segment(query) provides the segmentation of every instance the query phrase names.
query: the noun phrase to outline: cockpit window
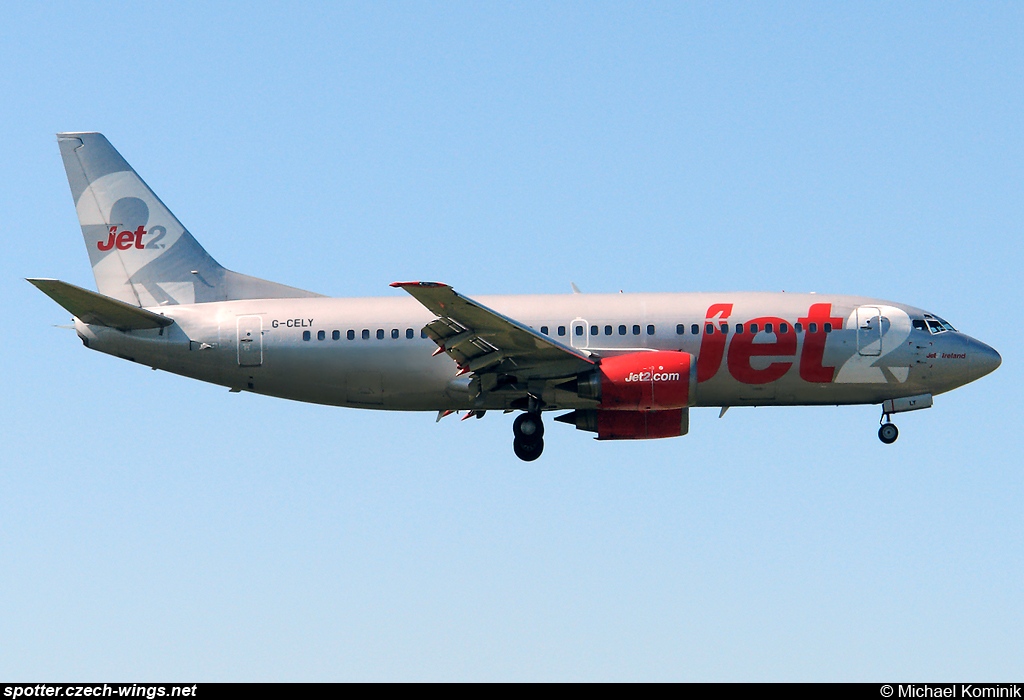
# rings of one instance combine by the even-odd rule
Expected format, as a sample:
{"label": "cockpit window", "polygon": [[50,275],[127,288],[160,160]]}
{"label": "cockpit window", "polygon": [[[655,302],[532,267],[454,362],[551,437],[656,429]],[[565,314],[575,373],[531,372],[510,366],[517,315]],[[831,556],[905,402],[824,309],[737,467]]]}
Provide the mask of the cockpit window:
{"label": "cockpit window", "polygon": [[914,319],[912,322],[913,328],[917,330],[923,330],[921,331],[927,330],[927,326],[926,322],[922,319]]}
{"label": "cockpit window", "polygon": [[[937,334],[949,331],[957,331],[954,327],[945,320],[931,314],[924,314],[924,321],[927,325],[928,329],[931,334]],[[918,329],[918,321],[914,321],[914,327]]]}

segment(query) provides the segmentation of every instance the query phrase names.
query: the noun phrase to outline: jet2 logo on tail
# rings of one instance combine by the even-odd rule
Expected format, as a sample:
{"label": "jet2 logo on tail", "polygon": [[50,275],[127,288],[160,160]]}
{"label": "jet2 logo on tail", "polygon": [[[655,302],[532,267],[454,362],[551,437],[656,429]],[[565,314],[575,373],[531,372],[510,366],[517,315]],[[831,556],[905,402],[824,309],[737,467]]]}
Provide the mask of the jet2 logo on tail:
{"label": "jet2 logo on tail", "polygon": [[[165,244],[157,244],[166,234],[166,229],[162,226],[154,226],[149,232],[141,225],[134,231],[124,230],[117,232],[117,226],[110,226],[107,241],[97,241],[97,248],[102,251],[109,251],[115,247],[119,250],[138,249],[163,249]],[[156,235],[143,245],[142,238],[146,235]]]}

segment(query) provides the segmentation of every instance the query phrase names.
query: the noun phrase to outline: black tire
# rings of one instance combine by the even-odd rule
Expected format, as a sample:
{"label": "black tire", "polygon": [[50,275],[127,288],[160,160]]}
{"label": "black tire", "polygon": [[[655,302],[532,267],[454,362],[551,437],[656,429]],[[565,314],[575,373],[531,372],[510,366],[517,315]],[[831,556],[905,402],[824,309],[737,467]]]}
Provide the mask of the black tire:
{"label": "black tire", "polygon": [[527,441],[517,438],[513,441],[513,448],[517,457],[523,461],[530,462],[539,458],[543,450],[544,445],[542,439]]}
{"label": "black tire", "polygon": [[891,423],[886,423],[881,425],[878,432],[878,436],[881,442],[888,445],[894,443],[898,437],[898,429],[896,425]]}
{"label": "black tire", "polygon": [[544,428],[540,413],[523,413],[516,418],[513,424],[513,432],[516,439],[521,440],[530,441],[541,440],[544,433]]}

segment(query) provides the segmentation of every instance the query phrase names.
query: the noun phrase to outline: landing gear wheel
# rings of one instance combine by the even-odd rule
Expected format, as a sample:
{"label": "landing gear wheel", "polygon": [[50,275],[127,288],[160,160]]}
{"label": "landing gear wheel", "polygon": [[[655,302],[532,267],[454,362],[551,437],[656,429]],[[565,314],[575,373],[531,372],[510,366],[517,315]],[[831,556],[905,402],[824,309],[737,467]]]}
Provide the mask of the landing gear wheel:
{"label": "landing gear wheel", "polygon": [[543,423],[539,413],[531,413],[527,412],[519,415],[515,420],[513,424],[513,431],[514,435],[517,440],[521,439],[526,441],[539,440],[543,437],[544,431]]}
{"label": "landing gear wheel", "polygon": [[513,446],[516,456],[525,461],[534,461],[540,456],[543,450],[543,440],[544,428],[540,412],[531,411],[518,415],[513,424],[514,441]]}
{"label": "landing gear wheel", "polygon": [[879,439],[885,444],[892,444],[898,439],[898,429],[896,425],[891,423],[885,423],[880,426],[878,434]]}
{"label": "landing gear wheel", "polygon": [[544,447],[543,440],[539,438],[532,440],[527,440],[517,437],[514,441],[513,446],[516,456],[522,460],[528,462],[533,461],[540,457]]}

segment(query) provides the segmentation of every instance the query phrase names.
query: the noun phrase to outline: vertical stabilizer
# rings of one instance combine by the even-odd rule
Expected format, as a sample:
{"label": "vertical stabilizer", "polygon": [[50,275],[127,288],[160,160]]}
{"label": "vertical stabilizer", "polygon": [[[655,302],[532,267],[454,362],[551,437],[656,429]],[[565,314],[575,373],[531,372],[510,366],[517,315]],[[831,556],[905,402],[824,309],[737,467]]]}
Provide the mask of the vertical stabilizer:
{"label": "vertical stabilizer", "polygon": [[257,298],[311,297],[321,295],[232,272],[222,267],[209,255],[105,138],[100,133],[63,133],[56,135],[99,292],[132,305],[150,306]]}

